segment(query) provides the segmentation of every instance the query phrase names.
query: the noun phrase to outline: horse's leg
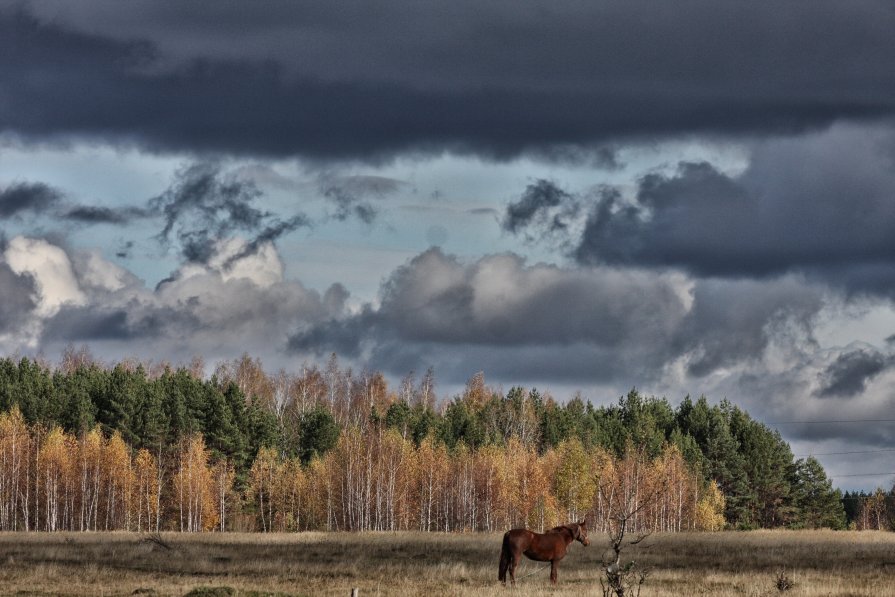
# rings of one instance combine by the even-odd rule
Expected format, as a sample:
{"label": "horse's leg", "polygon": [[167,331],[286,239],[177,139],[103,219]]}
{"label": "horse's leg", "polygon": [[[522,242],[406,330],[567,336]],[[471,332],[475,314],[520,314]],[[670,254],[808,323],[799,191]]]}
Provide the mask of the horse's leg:
{"label": "horse's leg", "polygon": [[551,560],[551,566],[550,579],[552,584],[555,585],[557,582],[557,578],[558,560],[553,559],[555,560]]}
{"label": "horse's leg", "polygon": [[519,552],[515,552],[512,554],[509,569],[511,581],[511,585],[515,587],[515,571],[521,557],[521,551]]}

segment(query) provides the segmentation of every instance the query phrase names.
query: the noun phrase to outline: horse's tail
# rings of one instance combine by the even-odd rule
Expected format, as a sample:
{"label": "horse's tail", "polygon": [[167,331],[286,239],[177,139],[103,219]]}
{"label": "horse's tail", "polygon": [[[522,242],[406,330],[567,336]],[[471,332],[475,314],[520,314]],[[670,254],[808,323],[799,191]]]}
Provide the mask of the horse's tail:
{"label": "horse's tail", "polygon": [[512,558],[512,554],[509,537],[510,532],[506,532],[503,537],[499,568],[498,580],[505,583],[506,579],[506,573]]}

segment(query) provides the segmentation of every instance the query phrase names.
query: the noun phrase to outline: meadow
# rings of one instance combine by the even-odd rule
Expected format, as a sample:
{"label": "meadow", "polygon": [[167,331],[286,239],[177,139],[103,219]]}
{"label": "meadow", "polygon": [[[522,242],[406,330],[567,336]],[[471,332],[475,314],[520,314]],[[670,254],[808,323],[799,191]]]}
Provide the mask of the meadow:
{"label": "meadow", "polygon": [[[509,594],[496,580],[501,534],[439,534],[435,533],[165,534],[155,536],[119,532],[113,533],[0,533],[0,592],[4,595],[349,595],[357,587],[360,595],[465,595],[483,597]],[[641,593],[645,596],[700,595],[779,595],[776,582],[781,572],[794,584],[785,595],[895,595],[895,534],[882,532],[786,531],[657,534],[626,550],[625,555],[650,571]],[[560,566],[558,587],[549,586],[549,570],[526,559],[517,571],[518,584],[512,595],[600,595],[600,560],[607,541],[593,532],[589,548],[576,543]]]}

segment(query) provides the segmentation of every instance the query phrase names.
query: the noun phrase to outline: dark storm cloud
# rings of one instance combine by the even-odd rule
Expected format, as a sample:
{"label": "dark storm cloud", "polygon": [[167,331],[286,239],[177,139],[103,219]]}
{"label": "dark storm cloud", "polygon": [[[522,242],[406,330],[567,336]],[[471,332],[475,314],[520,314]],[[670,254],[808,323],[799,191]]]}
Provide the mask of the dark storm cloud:
{"label": "dark storm cloud", "polygon": [[[590,215],[576,255],[580,263],[597,262],[632,265],[667,266],[685,266],[703,273],[715,274],[744,267],[732,258],[739,256],[754,262],[762,246],[753,235],[753,230],[738,232],[744,224],[743,215],[758,214],[754,201],[736,181],[718,171],[709,163],[681,163],[675,175],[650,174],[641,179],[635,203],[627,203],[618,192],[605,191]],[[775,259],[769,259],[768,267],[786,267]]]}
{"label": "dark storm cloud", "polygon": [[336,220],[343,221],[354,217],[367,224],[372,224],[378,214],[377,208],[367,198],[380,199],[395,192],[404,184],[400,181],[386,177],[365,175],[341,176],[326,174],[319,177],[318,182],[319,192],[335,206],[336,210],[332,215]]}
{"label": "dark storm cloud", "polygon": [[132,207],[128,208],[113,208],[101,206],[79,205],[68,208],[63,214],[62,217],[68,220],[85,224],[115,224],[120,225],[127,224],[136,219],[149,217],[150,214],[145,209]]}
{"label": "dark storm cloud", "polygon": [[67,211],[66,217],[71,220],[93,224],[99,223],[122,224],[127,222],[128,218],[122,213],[116,210],[107,207],[91,206],[77,206]]}
{"label": "dark storm cloud", "polygon": [[265,243],[272,243],[285,234],[296,230],[303,227],[307,227],[311,226],[311,222],[304,214],[300,214],[285,220],[275,220],[262,229],[249,241],[245,245],[241,250],[226,260],[226,266],[230,266],[234,263],[243,258],[255,254]]}
{"label": "dark storm cloud", "polygon": [[61,192],[43,183],[16,183],[0,190],[0,218],[7,218],[25,212],[39,213],[57,205],[62,198]]}
{"label": "dark storm cloud", "polygon": [[467,0],[444,5],[425,2],[331,2],[272,3],[248,12],[241,3],[77,3],[77,10],[58,3],[19,4],[0,13],[0,75],[5,82],[0,103],[0,129],[34,140],[83,138],[132,143],[155,149],[373,159],[405,151],[464,151],[498,159],[539,152],[547,155],[619,139],[695,133],[726,134],[800,131],[842,119],[892,114],[895,104],[895,79],[891,75],[895,50],[895,11],[889,3],[866,0],[801,3],[688,1],[663,4],[641,0],[546,5],[534,1],[502,0],[486,4]]}
{"label": "dark storm cloud", "polygon": [[676,330],[670,354],[688,354],[687,371],[691,376],[702,377],[720,368],[733,366],[762,358],[772,338],[781,333],[796,332],[811,340],[816,317],[824,305],[824,294],[821,289],[808,285],[798,278],[782,278],[768,281],[710,279],[697,282],[692,291],[692,308]]}
{"label": "dark storm cloud", "polygon": [[[297,353],[312,353],[319,357],[328,353],[333,352],[344,357],[353,358],[361,357],[362,344],[369,340],[365,336],[363,329],[363,322],[371,320],[371,314],[368,309],[364,314],[355,316],[346,320],[331,319],[320,323],[304,325],[295,333],[290,336],[287,341],[287,350]],[[384,369],[392,371],[391,363],[386,363]],[[372,332],[372,328],[368,328],[368,332]]]}
{"label": "dark storm cloud", "polygon": [[160,235],[164,240],[168,239],[176,224],[186,215],[193,216],[199,225],[205,225],[194,233],[201,235],[213,234],[218,236],[237,228],[257,228],[267,214],[250,205],[261,194],[252,182],[240,180],[220,180],[220,167],[206,163],[197,163],[183,169],[179,172],[173,185],[161,195],[151,200],[149,204],[151,209],[159,209],[164,213],[165,225]]}
{"label": "dark storm cloud", "polygon": [[253,235],[243,250],[230,261],[239,259],[255,252],[258,247],[300,227],[310,225],[309,220],[301,213],[284,221],[254,206],[263,193],[250,181],[226,175],[217,165],[208,163],[195,163],[181,170],[173,183],[165,192],[149,201],[148,209],[162,212],[165,223],[157,238],[164,243],[169,243],[175,234],[182,255],[188,262],[207,263],[216,253],[216,242],[236,232],[241,232]]}
{"label": "dark storm cloud", "polygon": [[535,160],[553,164],[572,165],[604,170],[618,170],[624,165],[620,160],[616,150],[609,147],[597,147],[574,145],[551,145],[530,151],[525,155]]}
{"label": "dark storm cloud", "polygon": [[570,220],[579,215],[580,203],[574,196],[562,189],[554,182],[540,178],[535,183],[529,184],[519,199],[507,205],[502,225],[503,229],[514,234],[526,231],[526,236],[532,240],[545,235],[550,236],[558,234],[565,235],[569,227]]}
{"label": "dark storm cloud", "polygon": [[171,334],[173,330],[196,329],[202,323],[186,309],[177,309],[166,307],[151,309],[133,302],[130,309],[110,307],[100,305],[78,306],[66,306],[45,323],[42,337],[44,341],[101,341],[114,340],[118,341],[141,340],[160,338]]}
{"label": "dark storm cloud", "polygon": [[797,139],[762,143],[752,152],[748,168],[739,175],[725,174],[709,163],[681,163],[673,174],[651,173],[640,179],[635,197],[627,198],[618,190],[605,193],[593,207],[575,253],[578,262],[634,266],[683,268],[701,276],[734,276],[769,277],[793,270],[819,276],[838,287],[856,292],[895,295],[895,134],[891,126],[868,127],[835,126],[826,132]]}
{"label": "dark storm cloud", "polygon": [[21,327],[24,322],[28,321],[37,304],[38,293],[33,278],[28,275],[18,275],[5,263],[0,260],[0,335],[13,332]]}
{"label": "dark storm cloud", "polygon": [[362,221],[368,224],[372,223],[376,216],[376,210],[368,203],[359,201],[356,196],[346,192],[342,189],[335,187],[330,187],[323,191],[324,196],[335,204],[337,210],[334,215],[335,219],[341,221],[345,221],[351,216],[355,216]]}
{"label": "dark storm cloud", "polygon": [[824,397],[852,397],[863,393],[869,381],[885,370],[895,365],[895,358],[873,349],[860,349],[841,354],[831,363],[822,376],[824,384],[820,391],[820,395]]}
{"label": "dark storm cloud", "polygon": [[60,190],[44,183],[17,183],[0,190],[0,218],[7,218],[27,212],[38,216],[43,215],[81,224],[125,224],[139,218],[146,218],[149,214],[145,209],[137,207],[121,207],[115,208],[100,206],[75,204],[64,200],[65,194]]}

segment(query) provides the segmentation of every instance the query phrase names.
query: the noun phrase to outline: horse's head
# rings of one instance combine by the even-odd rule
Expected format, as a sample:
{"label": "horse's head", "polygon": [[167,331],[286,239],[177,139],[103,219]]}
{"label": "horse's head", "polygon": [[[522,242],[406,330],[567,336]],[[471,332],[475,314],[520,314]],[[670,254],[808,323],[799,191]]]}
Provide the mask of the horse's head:
{"label": "horse's head", "polygon": [[581,542],[585,546],[589,546],[589,540],[587,536],[587,527],[586,520],[583,520],[576,523],[577,531],[575,535],[575,539]]}

